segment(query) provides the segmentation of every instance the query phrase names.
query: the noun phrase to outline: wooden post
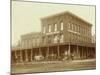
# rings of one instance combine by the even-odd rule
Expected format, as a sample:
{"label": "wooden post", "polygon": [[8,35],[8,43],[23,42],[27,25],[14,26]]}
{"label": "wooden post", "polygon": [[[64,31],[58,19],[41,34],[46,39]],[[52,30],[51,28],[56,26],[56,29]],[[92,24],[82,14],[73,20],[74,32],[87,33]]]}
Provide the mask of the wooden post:
{"label": "wooden post", "polygon": [[68,54],[69,56],[70,54],[71,51],[70,50],[70,44],[69,42]]}
{"label": "wooden post", "polygon": [[14,52],[15,56],[15,61],[17,64],[17,55],[16,51]]}
{"label": "wooden post", "polygon": [[86,60],[88,57],[88,50],[86,46]]}
{"label": "wooden post", "polygon": [[75,59],[79,59],[79,54],[78,50],[78,46],[77,44],[76,56],[77,58]]}
{"label": "wooden post", "polygon": [[26,51],[25,49],[25,53],[26,61],[28,61],[27,49]]}
{"label": "wooden post", "polygon": [[84,50],[82,45],[82,59],[84,59]]}
{"label": "wooden post", "polygon": [[33,50],[31,48],[31,61],[33,61]]}
{"label": "wooden post", "polygon": [[48,59],[49,53],[49,45],[47,48],[46,59]]}
{"label": "wooden post", "polygon": [[84,47],[82,47],[83,51],[83,59],[85,59]]}
{"label": "wooden post", "polygon": [[81,45],[81,59],[83,59],[83,50]]}
{"label": "wooden post", "polygon": [[85,47],[85,59],[87,59],[87,47]]}
{"label": "wooden post", "polygon": [[79,59],[81,59],[80,47],[78,47],[78,49]]}
{"label": "wooden post", "polygon": [[20,50],[20,62],[24,61],[22,59],[22,50]]}
{"label": "wooden post", "polygon": [[42,55],[41,48],[39,46],[39,55]]}
{"label": "wooden post", "polygon": [[59,44],[57,48],[58,60],[60,58],[60,54],[59,47]]}

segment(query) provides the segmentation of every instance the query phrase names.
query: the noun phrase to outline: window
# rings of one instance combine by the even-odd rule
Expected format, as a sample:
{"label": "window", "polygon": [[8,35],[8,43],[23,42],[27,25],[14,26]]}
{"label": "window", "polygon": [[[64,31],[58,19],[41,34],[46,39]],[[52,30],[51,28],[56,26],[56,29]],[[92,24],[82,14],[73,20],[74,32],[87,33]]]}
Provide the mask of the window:
{"label": "window", "polygon": [[77,26],[77,31],[80,32],[80,26]]}
{"label": "window", "polygon": [[37,36],[37,43],[36,41],[38,47],[39,43],[39,38]]}
{"label": "window", "polygon": [[35,46],[37,46],[37,38],[35,36]]}
{"label": "window", "polygon": [[84,27],[84,35],[86,35],[86,29]]}
{"label": "window", "polygon": [[26,40],[25,45],[27,49],[29,45],[29,40]]}
{"label": "window", "polygon": [[43,29],[43,33],[45,33],[45,26]]}
{"label": "window", "polygon": [[77,25],[75,25],[75,31],[77,31]]}
{"label": "window", "polygon": [[63,43],[64,38],[63,33],[60,37],[60,43]]}
{"label": "window", "polygon": [[61,30],[63,30],[63,22],[61,22]]}
{"label": "window", "polygon": [[84,27],[83,29],[83,35],[84,33]]}
{"label": "window", "polygon": [[58,41],[58,36],[56,34],[54,37],[54,43],[57,43]]}
{"label": "window", "polygon": [[48,36],[48,44],[52,43],[51,42],[51,38],[52,37]]}
{"label": "window", "polygon": [[35,45],[35,39],[33,37],[32,43],[34,47]]}
{"label": "window", "polygon": [[49,32],[51,32],[51,25],[49,25]]}
{"label": "window", "polygon": [[28,47],[29,49],[31,45],[31,41],[29,40],[28,40]]}
{"label": "window", "polygon": [[74,30],[74,26],[75,25],[71,24],[71,29]]}
{"label": "window", "polygon": [[80,28],[80,32],[82,35],[83,31],[83,28],[81,26]]}
{"label": "window", "polygon": [[55,24],[54,27],[54,31],[57,31],[57,24]]}
{"label": "window", "polygon": [[22,41],[21,45],[22,47],[23,49],[25,45],[25,41]]}
{"label": "window", "polygon": [[70,29],[70,23],[68,23],[68,29]]}
{"label": "window", "polygon": [[75,31],[75,24],[73,24],[73,31]]}

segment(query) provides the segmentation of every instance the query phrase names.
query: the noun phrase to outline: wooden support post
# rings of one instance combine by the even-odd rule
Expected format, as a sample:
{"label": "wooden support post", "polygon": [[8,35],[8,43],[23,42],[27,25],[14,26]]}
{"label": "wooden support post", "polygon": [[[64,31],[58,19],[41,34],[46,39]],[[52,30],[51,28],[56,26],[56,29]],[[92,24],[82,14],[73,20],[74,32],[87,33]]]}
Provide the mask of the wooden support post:
{"label": "wooden support post", "polygon": [[85,58],[84,51],[84,47],[82,47],[82,51],[83,59]]}
{"label": "wooden support post", "polygon": [[81,59],[81,47],[80,45],[79,52],[79,59]]}
{"label": "wooden support post", "polygon": [[75,59],[79,59],[79,53],[78,46],[77,44],[76,56],[77,58]]}
{"label": "wooden support post", "polygon": [[82,49],[82,60],[84,58],[83,51],[83,46]]}
{"label": "wooden support post", "polygon": [[20,50],[20,62],[24,61],[22,59],[22,50]]}
{"label": "wooden support post", "polygon": [[69,44],[68,51],[68,55],[72,54],[71,53],[70,46],[70,42]]}
{"label": "wooden support post", "polygon": [[88,56],[87,50],[87,47],[85,48],[86,50],[86,60]]}
{"label": "wooden support post", "polygon": [[85,60],[87,55],[86,52],[86,47],[84,47],[85,58]]}
{"label": "wooden support post", "polygon": [[89,55],[88,47],[87,48],[87,60]]}
{"label": "wooden support post", "polygon": [[42,55],[41,48],[39,46],[39,55]]}
{"label": "wooden support post", "polygon": [[31,48],[31,61],[33,61],[33,50]]}
{"label": "wooden support post", "polygon": [[17,59],[18,59],[16,51],[14,52],[15,54],[15,63],[17,63]]}
{"label": "wooden support post", "polygon": [[59,46],[58,44],[57,51],[58,58],[59,60],[60,56]]}
{"label": "wooden support post", "polygon": [[86,60],[88,56],[88,50],[86,46]]}
{"label": "wooden support post", "polygon": [[81,59],[83,59],[83,47],[81,45]]}
{"label": "wooden support post", "polygon": [[49,47],[47,47],[46,59],[48,59],[49,53]]}
{"label": "wooden support post", "polygon": [[28,61],[27,49],[26,51],[25,49],[25,60]]}

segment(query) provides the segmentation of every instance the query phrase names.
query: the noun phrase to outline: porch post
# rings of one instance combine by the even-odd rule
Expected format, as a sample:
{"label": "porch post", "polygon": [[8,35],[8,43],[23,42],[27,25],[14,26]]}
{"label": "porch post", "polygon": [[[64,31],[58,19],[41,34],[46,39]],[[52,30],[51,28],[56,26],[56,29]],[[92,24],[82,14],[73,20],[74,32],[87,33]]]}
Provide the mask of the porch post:
{"label": "porch post", "polygon": [[42,55],[41,48],[39,46],[39,55]]}
{"label": "porch post", "polygon": [[33,61],[33,50],[31,48],[31,61]]}
{"label": "porch post", "polygon": [[17,57],[18,59],[17,54],[15,50],[14,55],[15,53],[15,61],[17,64]]}
{"label": "porch post", "polygon": [[58,60],[60,57],[59,46],[59,44],[57,48]]}
{"label": "porch post", "polygon": [[68,55],[72,54],[69,52],[71,52],[70,49],[70,42],[69,44],[68,51]]}
{"label": "porch post", "polygon": [[46,59],[48,59],[49,53],[49,45],[47,48]]}
{"label": "porch post", "polygon": [[76,57],[78,58],[75,59],[79,59],[79,55],[78,48],[78,44],[77,46],[76,55],[77,53]]}
{"label": "porch post", "polygon": [[25,55],[26,59],[24,60],[28,61],[27,49],[26,51],[25,49]]}
{"label": "porch post", "polygon": [[20,62],[24,61],[22,59],[22,50],[20,50]]}
{"label": "porch post", "polygon": [[86,60],[88,57],[88,50],[86,46]]}
{"label": "porch post", "polygon": [[83,45],[82,48],[82,60],[84,58],[83,51]]}

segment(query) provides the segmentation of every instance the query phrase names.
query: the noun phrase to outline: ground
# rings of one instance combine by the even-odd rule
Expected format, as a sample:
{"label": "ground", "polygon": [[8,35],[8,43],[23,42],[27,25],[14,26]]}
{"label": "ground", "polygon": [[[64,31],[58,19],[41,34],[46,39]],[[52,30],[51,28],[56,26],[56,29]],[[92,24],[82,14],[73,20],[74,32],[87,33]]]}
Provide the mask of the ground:
{"label": "ground", "polygon": [[12,65],[12,70],[11,70],[13,74],[16,73],[32,73],[45,72],[49,72],[54,71],[52,72],[57,71],[65,71],[80,70],[85,70],[96,69],[96,60],[94,59],[89,59],[87,60],[80,60],[66,61],[49,61],[35,62],[20,64]]}

